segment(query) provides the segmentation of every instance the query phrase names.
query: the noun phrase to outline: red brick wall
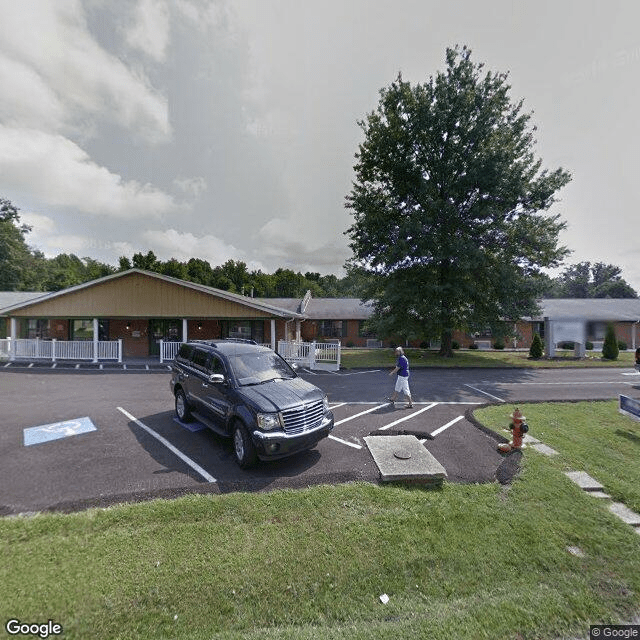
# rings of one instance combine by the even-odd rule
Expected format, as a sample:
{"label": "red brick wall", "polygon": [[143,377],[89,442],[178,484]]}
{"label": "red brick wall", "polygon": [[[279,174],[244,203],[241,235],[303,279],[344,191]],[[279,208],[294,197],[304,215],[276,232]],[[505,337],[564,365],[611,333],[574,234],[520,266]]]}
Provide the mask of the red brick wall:
{"label": "red brick wall", "polygon": [[130,320],[116,319],[110,319],[109,330],[109,336],[110,340],[116,340],[122,337],[123,343],[123,357],[147,357],[149,353],[148,319],[134,319]]}

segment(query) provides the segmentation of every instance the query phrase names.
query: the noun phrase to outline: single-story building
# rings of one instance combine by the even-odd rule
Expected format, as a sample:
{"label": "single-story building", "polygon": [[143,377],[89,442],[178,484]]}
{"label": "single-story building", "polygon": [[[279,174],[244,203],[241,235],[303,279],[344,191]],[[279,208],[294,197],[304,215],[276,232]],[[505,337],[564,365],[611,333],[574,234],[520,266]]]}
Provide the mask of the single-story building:
{"label": "single-story building", "polygon": [[[131,269],[55,292],[0,292],[0,335],[18,339],[39,339],[43,341],[100,342],[120,341],[124,358],[159,356],[161,340],[179,342],[187,339],[246,338],[275,347],[278,341],[340,341],[343,346],[379,346],[383,343],[366,332],[365,321],[371,316],[371,307],[357,299],[313,298],[309,291],[303,298],[253,298],[139,269]],[[619,340],[626,342],[630,349],[640,345],[640,299],[546,299],[540,301],[541,312],[539,316],[521,319],[513,324],[515,335],[508,347],[528,348],[536,332],[542,337],[559,336],[557,341],[592,342],[597,347],[603,340],[607,324],[613,323]],[[463,348],[475,344],[490,346],[493,338],[489,333],[472,335],[456,332],[454,338]]]}

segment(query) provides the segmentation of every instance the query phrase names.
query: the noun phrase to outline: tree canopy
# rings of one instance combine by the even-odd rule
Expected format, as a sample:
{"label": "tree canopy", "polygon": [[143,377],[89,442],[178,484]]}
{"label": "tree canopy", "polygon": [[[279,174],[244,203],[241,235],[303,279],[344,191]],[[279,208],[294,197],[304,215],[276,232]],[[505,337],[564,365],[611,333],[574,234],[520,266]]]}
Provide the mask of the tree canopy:
{"label": "tree canopy", "polygon": [[364,297],[374,302],[376,329],[383,332],[393,330],[407,338],[440,337],[443,355],[451,355],[453,328],[472,331],[535,312],[543,268],[558,266],[569,251],[558,245],[558,235],[565,226],[559,216],[546,213],[555,201],[555,193],[570,181],[570,174],[561,168],[548,172],[534,154],[534,130],[530,114],[523,112],[523,102],[511,102],[507,74],[483,72],[483,65],[472,62],[470,49],[457,47],[446,51],[446,69],[422,84],[412,85],[400,76],[388,87],[381,90],[378,107],[359,123],[365,134],[356,156],[355,181],[345,201],[355,220],[347,232],[353,254],[349,264],[377,276]]}
{"label": "tree canopy", "polygon": [[549,284],[544,293],[545,297],[564,298],[635,298],[639,295],[622,277],[622,272],[621,268],[612,264],[607,264],[600,262],[592,263],[587,261],[571,265],[565,268],[561,275],[549,281]]}

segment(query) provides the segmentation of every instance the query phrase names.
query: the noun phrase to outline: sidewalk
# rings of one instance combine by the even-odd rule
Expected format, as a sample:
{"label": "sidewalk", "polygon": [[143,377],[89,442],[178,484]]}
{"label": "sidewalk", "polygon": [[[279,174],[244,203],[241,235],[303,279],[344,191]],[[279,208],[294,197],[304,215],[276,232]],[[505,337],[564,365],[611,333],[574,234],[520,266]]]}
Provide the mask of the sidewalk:
{"label": "sidewalk", "polygon": [[122,363],[111,361],[103,361],[96,363],[85,360],[78,361],[68,360],[60,360],[53,362],[49,360],[0,360],[0,371],[55,371],[72,372],[70,371],[103,373],[146,372],[165,373],[171,370],[170,362],[160,363],[158,356],[146,358],[125,358]]}

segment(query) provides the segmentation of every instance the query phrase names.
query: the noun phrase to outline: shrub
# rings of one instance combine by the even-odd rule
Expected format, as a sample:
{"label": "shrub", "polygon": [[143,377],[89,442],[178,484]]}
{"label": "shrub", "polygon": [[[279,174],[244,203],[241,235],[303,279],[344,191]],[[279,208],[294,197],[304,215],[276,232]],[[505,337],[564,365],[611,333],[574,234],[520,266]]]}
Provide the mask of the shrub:
{"label": "shrub", "polygon": [[626,351],[627,349],[627,343],[623,341],[619,340],[618,343],[618,347],[620,351]]}
{"label": "shrub", "polygon": [[496,340],[493,345],[493,348],[497,350],[501,350],[505,348],[505,344],[503,340],[501,339],[496,339]]}
{"label": "shrub", "polygon": [[460,349],[460,345],[457,341],[453,340],[452,343],[452,349]]}
{"label": "shrub", "polygon": [[592,342],[588,341],[586,341],[585,345],[585,349],[590,351],[593,350],[594,346]]}
{"label": "shrub", "polygon": [[477,344],[476,343],[472,343],[469,347],[469,349],[472,349],[477,350],[479,348]]}
{"label": "shrub", "polygon": [[539,334],[535,333],[533,337],[532,343],[529,350],[529,357],[534,359],[538,359],[542,357],[543,353],[543,348],[542,341]]}
{"label": "shrub", "polygon": [[619,352],[618,342],[615,333],[614,325],[608,324],[602,350],[602,358],[610,360],[615,360],[618,358]]}

